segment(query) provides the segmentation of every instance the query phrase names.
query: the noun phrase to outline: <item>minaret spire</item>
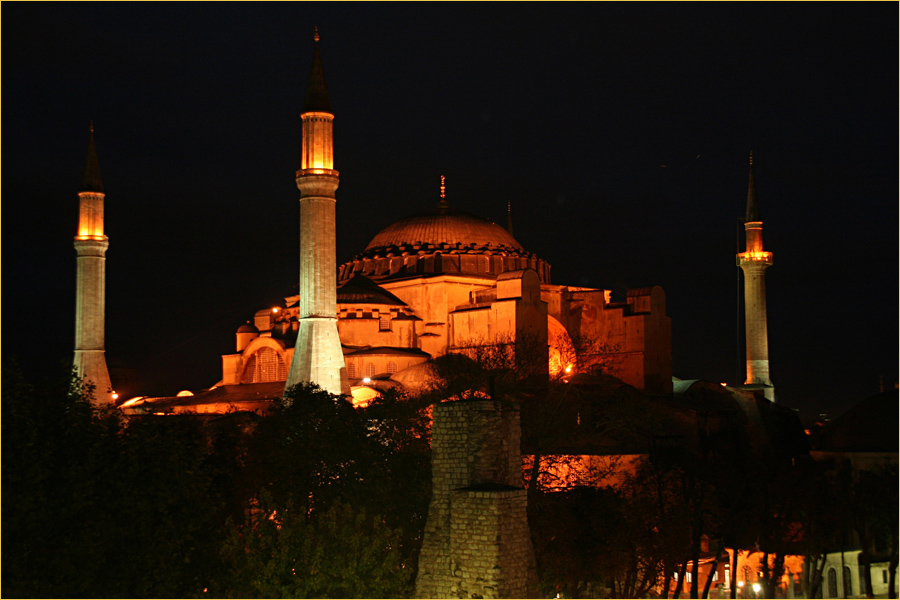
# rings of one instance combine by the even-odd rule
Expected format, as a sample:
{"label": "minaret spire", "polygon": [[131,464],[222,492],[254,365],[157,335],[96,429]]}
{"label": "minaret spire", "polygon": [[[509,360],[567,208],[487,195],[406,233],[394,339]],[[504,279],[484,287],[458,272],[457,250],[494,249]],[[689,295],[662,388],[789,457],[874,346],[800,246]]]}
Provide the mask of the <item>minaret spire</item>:
{"label": "minaret spire", "polygon": [[511,200],[508,199],[507,204],[507,229],[510,235],[513,235],[513,228],[511,212]]}
{"label": "minaret spire", "polygon": [[760,222],[762,221],[759,210],[756,191],[753,167],[753,154],[751,150],[749,161],[749,178],[747,204],[745,218],[745,222]]}
{"label": "minaret spire", "polygon": [[99,405],[105,405],[114,400],[105,355],[105,254],[108,247],[108,239],[104,231],[104,209],[105,195],[95,146],[93,121],[91,123],[88,150],[84,175],[79,193],[79,222],[74,244],[77,255],[76,302],[76,322],[74,364],[77,375],[82,378],[85,384],[94,386],[94,402]]}
{"label": "minaret spire", "polygon": [[81,187],[79,192],[91,192],[104,193],[104,190],[98,162],[94,137],[94,130],[93,121],[90,122],[90,131],[89,144],[84,174]]}
{"label": "minaret spire", "polygon": [[300,192],[300,266],[298,334],[285,388],[304,382],[313,382],[332,394],[350,394],[350,388],[337,326],[335,212],[335,192],[339,184],[339,172],[333,168],[333,114],[326,84],[319,46],[319,36],[317,28],[314,33],[314,53],[307,91],[301,114],[302,124],[301,166],[296,173],[296,182]]}
{"label": "minaret spire", "polygon": [[319,111],[332,113],[332,107],[325,77],[319,45],[320,37],[316,26],[314,33],[314,48],[312,65],[304,102],[302,108],[302,113]]}
{"label": "minaret spire", "polygon": [[763,223],[760,216],[753,170],[753,156],[751,151],[747,204],[745,219],[745,251],[737,255],[736,262],[744,274],[745,321],[746,335],[746,367],[747,373],[744,388],[762,390],[767,399],[774,401],[774,387],[770,378],[768,354],[766,297],[765,286],[765,270],[773,264],[773,253],[764,250],[762,236]]}

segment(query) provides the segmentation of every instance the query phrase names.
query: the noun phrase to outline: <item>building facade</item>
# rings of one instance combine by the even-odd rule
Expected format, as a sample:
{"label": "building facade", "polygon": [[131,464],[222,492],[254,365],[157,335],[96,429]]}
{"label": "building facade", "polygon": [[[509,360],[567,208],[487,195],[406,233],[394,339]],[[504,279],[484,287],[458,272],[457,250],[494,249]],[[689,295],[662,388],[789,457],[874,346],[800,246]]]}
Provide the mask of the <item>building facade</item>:
{"label": "building facade", "polygon": [[[549,264],[525,248],[512,236],[510,224],[506,227],[452,208],[442,176],[439,197],[430,210],[402,218],[375,234],[366,247],[350,261],[338,267],[335,256],[334,194],[339,182],[333,159],[332,111],[316,34],[313,63],[303,111],[302,162],[296,178],[301,192],[300,294],[287,297],[281,306],[263,308],[237,330],[235,352],[222,356],[222,379],[190,398],[137,398],[123,406],[131,412],[231,410],[241,404],[235,400],[245,395],[254,407],[261,391],[257,384],[313,382],[334,393],[353,393],[355,398],[372,397],[372,380],[381,379],[414,391],[427,384],[428,370],[421,367],[429,360],[482,345],[525,343],[546,348],[548,372],[553,375],[589,369],[596,360],[613,366],[612,372],[625,382],[649,394],[665,395],[672,391],[671,331],[664,291],[658,286],[628,291],[626,302],[612,302],[610,290],[551,284]],[[228,406],[217,400],[223,386],[228,387]],[[595,347],[586,352],[578,350],[586,339]]]}

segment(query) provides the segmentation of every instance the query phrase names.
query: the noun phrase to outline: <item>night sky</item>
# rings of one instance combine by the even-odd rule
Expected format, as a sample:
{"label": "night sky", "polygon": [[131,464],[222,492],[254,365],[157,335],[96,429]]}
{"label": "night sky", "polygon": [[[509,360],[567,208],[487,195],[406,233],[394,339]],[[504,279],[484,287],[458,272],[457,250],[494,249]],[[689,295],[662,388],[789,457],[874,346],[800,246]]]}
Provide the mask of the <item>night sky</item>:
{"label": "night sky", "polygon": [[676,376],[737,384],[743,381],[743,342],[738,343],[736,237],[746,203],[749,153],[752,149],[766,248],[774,253],[774,266],[767,271],[770,363],[778,401],[810,415],[841,412],[856,401],[896,384],[898,368],[897,3],[350,4],[7,3],[3,32],[3,360],[15,355],[28,375],[70,361],[74,344],[76,192],[81,181],[92,119],[106,194],[108,364],[137,370],[143,395],[207,388],[221,377],[221,354],[234,352],[234,331],[257,311],[296,293],[298,261],[300,113],[317,26],[334,111],[339,263],[353,258],[381,228],[406,215],[435,206],[444,174],[451,206],[506,224],[506,203],[511,200],[515,237],[552,266],[552,283],[609,288],[620,299],[628,288],[658,284],[666,289]]}

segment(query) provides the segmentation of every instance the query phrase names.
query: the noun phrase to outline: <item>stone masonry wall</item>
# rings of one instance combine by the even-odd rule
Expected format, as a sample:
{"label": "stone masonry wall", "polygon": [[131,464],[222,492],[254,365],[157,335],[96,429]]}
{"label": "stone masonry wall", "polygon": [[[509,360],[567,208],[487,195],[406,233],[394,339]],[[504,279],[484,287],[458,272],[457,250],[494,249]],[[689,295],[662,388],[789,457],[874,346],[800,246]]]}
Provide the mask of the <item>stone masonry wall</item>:
{"label": "stone masonry wall", "polygon": [[438,598],[480,598],[525,597],[534,571],[534,558],[527,521],[525,492],[522,488],[519,412],[517,407],[507,402],[482,400],[435,404],[432,434],[433,491],[419,563],[416,590],[417,597]]}

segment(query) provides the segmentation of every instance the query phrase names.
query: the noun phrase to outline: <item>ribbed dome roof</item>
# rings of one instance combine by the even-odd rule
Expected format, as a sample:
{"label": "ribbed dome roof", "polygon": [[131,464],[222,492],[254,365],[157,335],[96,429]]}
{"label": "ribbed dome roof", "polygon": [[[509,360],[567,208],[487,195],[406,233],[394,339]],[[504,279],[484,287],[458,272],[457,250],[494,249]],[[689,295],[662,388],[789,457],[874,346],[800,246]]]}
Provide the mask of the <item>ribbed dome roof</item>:
{"label": "ribbed dome roof", "polygon": [[447,209],[416,214],[402,219],[390,225],[377,234],[367,246],[366,252],[374,249],[407,246],[419,246],[425,244],[436,246],[443,244],[454,246],[497,249],[513,249],[522,253],[523,248],[506,229],[495,223],[464,212]]}

